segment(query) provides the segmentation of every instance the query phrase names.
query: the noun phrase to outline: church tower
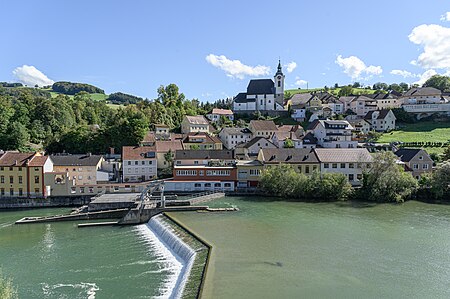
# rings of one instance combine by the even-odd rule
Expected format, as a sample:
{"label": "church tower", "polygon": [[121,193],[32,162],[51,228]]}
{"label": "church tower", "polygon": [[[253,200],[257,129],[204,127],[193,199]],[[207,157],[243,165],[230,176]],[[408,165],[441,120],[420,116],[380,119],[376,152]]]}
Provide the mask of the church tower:
{"label": "church tower", "polygon": [[281,61],[279,60],[277,71],[274,77],[275,89],[275,101],[281,105],[282,106],[284,106],[284,82],[285,76],[282,71]]}

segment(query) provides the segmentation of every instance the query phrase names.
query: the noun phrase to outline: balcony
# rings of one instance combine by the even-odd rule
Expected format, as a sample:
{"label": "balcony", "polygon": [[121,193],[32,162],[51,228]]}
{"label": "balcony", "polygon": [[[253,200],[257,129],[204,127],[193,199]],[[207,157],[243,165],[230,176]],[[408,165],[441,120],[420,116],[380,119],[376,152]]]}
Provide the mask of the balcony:
{"label": "balcony", "polygon": [[407,112],[415,113],[419,113],[424,112],[422,113],[431,112],[450,112],[450,104],[409,104],[407,105],[403,105],[402,108]]}

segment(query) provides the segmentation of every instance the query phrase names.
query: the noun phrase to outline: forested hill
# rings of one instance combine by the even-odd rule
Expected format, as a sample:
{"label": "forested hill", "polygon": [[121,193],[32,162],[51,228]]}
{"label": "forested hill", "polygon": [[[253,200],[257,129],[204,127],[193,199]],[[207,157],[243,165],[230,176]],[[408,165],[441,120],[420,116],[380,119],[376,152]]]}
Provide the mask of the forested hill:
{"label": "forested hill", "polygon": [[68,95],[74,95],[78,93],[83,91],[89,93],[99,93],[104,94],[104,90],[101,89],[92,85],[83,83],[75,83],[69,82],[61,81],[59,82],[55,82],[52,86],[52,91]]}
{"label": "forested hill", "polygon": [[117,92],[109,95],[107,99],[110,103],[115,104],[135,104],[143,100],[142,98],[135,96],[127,94],[121,92]]}
{"label": "forested hill", "polygon": [[49,153],[63,152],[78,153],[90,153],[105,154],[111,146],[119,153],[124,145],[137,145],[142,139],[147,130],[155,123],[163,123],[176,130],[180,127],[181,121],[185,115],[205,114],[214,108],[224,103],[220,100],[214,103],[202,103],[196,99],[186,99],[175,84],[158,87],[158,98],[151,100],[141,100],[125,106],[109,106],[106,100],[95,100],[95,94],[80,92],[73,96],[57,94],[52,97],[48,91],[37,88],[28,88],[24,87],[10,88],[0,87],[0,150],[19,150],[24,151],[38,149],[44,149]]}

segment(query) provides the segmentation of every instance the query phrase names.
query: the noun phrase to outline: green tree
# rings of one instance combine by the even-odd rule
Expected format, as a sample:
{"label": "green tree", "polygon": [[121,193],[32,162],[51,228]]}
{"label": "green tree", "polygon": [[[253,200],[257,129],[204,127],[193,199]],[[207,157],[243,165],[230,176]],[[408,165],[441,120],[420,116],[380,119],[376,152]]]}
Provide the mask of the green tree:
{"label": "green tree", "polygon": [[447,162],[442,163],[437,166],[435,171],[431,174],[431,188],[435,198],[443,200],[450,201],[450,161],[445,161]]}
{"label": "green tree", "polygon": [[348,85],[349,86],[343,86],[339,91],[338,95],[339,97],[344,96],[348,96],[352,94],[353,93],[353,89],[352,86]]}
{"label": "green tree", "polygon": [[293,141],[289,138],[287,138],[284,142],[284,148],[294,148],[294,146],[295,146]]}
{"label": "green tree", "polygon": [[408,84],[404,82],[400,83],[399,85],[402,89],[403,91],[407,91],[409,88],[409,84]]}
{"label": "green tree", "polygon": [[361,86],[360,82],[354,82],[352,86],[354,88],[360,88]]}
{"label": "green tree", "polygon": [[423,85],[423,87],[433,87],[438,89],[442,91],[450,91],[450,77],[446,76],[438,75],[434,75],[426,81],[425,82]]}
{"label": "green tree", "polygon": [[446,146],[448,147],[446,148],[445,149],[442,156],[442,160],[450,160],[450,146]]}
{"label": "green tree", "polygon": [[173,153],[171,149],[170,148],[168,152],[164,154],[164,158],[167,163],[168,163],[169,167],[172,167],[173,161]]}
{"label": "green tree", "polygon": [[388,84],[382,82],[378,82],[374,84],[373,87],[374,90],[386,90],[384,91],[388,90],[389,87]]}
{"label": "green tree", "polygon": [[30,136],[27,129],[24,125],[19,122],[14,121],[10,126],[9,129],[10,134],[7,137],[7,144],[6,149],[15,150],[25,150],[28,142],[30,138]]}
{"label": "green tree", "polygon": [[396,163],[397,157],[391,152],[382,152],[374,155],[374,160],[370,169],[363,174],[363,186],[361,190],[360,196],[369,200],[384,202],[402,202],[414,193],[418,187],[418,182],[410,174],[405,172],[402,167]]}

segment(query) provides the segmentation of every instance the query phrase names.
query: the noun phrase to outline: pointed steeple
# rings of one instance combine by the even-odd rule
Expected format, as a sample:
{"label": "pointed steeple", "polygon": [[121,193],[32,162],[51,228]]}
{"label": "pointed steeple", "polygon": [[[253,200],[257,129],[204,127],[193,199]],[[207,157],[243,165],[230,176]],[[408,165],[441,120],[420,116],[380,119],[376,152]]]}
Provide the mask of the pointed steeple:
{"label": "pointed steeple", "polygon": [[277,66],[277,71],[276,75],[281,74],[279,75],[283,75],[281,63],[281,61],[279,58],[278,68]]}

